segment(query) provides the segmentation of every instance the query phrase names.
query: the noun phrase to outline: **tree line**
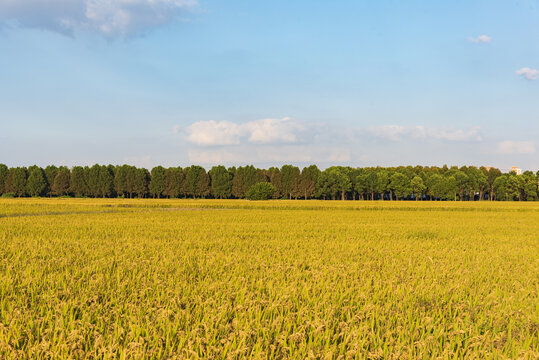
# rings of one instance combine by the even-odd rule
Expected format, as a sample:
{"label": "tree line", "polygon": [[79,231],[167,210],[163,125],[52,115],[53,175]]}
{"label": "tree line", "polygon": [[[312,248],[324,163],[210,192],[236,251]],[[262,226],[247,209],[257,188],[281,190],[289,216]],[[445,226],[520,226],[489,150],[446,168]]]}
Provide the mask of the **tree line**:
{"label": "tree line", "polygon": [[514,172],[502,173],[499,169],[469,166],[457,167],[430,167],[416,166],[355,168],[339,166],[332,166],[322,171],[316,165],[300,168],[287,164],[280,168],[258,169],[251,165],[239,167],[214,166],[208,171],[202,167],[194,165],[186,168],[157,166],[150,170],[128,165],[115,166],[111,165],[77,166],[72,168],[51,166],[43,168],[37,166],[9,168],[0,163],[0,195],[7,197],[45,196],[50,197],[72,196],[76,197],[125,198],[203,198],[228,199],[259,198],[367,200],[456,200],[464,201],[485,200],[512,201],[538,201],[539,171],[535,173],[528,171],[519,176]]}

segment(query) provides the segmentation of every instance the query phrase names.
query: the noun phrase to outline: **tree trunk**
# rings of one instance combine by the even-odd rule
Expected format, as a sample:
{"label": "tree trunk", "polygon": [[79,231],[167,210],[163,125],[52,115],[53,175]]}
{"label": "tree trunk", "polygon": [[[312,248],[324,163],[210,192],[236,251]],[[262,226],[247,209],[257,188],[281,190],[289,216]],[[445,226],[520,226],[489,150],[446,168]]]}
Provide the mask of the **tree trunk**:
{"label": "tree trunk", "polygon": [[345,192],[343,189],[341,192],[342,199],[344,202],[345,198]]}

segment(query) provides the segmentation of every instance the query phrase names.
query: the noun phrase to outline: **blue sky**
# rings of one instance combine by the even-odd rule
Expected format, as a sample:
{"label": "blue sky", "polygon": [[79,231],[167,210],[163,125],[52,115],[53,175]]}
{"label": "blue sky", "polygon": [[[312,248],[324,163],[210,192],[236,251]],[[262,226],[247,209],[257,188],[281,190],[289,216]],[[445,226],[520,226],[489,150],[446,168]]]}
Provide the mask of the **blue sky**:
{"label": "blue sky", "polygon": [[9,165],[128,163],[141,166],[201,164],[207,168],[214,164],[267,166],[287,163],[300,164],[370,166],[468,164],[539,170],[539,108],[539,1],[309,1],[121,0],[0,0],[0,161]]}

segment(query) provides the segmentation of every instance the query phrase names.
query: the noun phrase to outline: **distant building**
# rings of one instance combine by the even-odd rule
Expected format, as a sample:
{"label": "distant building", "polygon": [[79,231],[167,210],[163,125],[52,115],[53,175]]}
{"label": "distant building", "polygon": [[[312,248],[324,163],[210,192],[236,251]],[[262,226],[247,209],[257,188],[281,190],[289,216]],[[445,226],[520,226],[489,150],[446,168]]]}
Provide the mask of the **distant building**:
{"label": "distant building", "polygon": [[487,167],[486,168],[487,172],[488,172],[494,167],[489,166]]}
{"label": "distant building", "polygon": [[521,169],[517,167],[513,166],[510,171],[511,172],[517,173],[515,174],[517,175],[522,175],[522,169]]}

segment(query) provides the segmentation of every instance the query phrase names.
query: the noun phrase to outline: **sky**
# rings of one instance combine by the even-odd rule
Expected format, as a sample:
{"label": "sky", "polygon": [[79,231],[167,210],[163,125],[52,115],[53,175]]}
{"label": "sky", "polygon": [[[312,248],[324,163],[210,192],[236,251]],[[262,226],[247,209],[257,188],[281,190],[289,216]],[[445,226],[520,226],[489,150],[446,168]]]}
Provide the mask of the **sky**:
{"label": "sky", "polygon": [[428,1],[297,0],[293,1],[139,0],[0,0],[0,162],[10,166],[55,165],[130,164],[140,166],[236,165],[277,166],[285,164],[331,166],[465,165],[494,166],[507,170],[512,166],[534,171],[539,170],[539,1],[484,0]]}

